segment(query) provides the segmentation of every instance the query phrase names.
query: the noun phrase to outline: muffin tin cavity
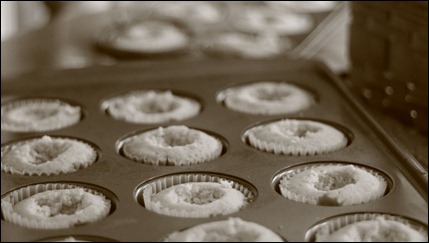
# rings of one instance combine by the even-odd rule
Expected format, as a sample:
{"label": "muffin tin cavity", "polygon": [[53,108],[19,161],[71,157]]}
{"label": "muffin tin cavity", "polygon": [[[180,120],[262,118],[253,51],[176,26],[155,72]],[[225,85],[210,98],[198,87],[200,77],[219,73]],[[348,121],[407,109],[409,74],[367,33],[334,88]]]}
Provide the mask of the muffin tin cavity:
{"label": "muffin tin cavity", "polygon": [[[352,213],[335,216],[319,221],[308,229],[305,236],[305,240],[310,242],[319,241],[324,241],[327,236],[341,228],[354,223],[380,219],[401,223],[409,227],[422,235],[421,241],[427,241],[428,231],[428,226],[421,222],[411,218],[400,215],[396,215],[374,212],[368,212],[364,213]],[[379,233],[375,235],[379,241],[407,241],[407,240],[398,238],[395,240],[394,237],[401,237],[401,234],[398,230],[398,228],[391,228],[396,234],[387,234],[386,230],[378,229],[377,230],[373,228],[367,233],[373,233],[378,231]],[[365,237],[365,233],[355,232],[355,237],[361,236]],[[391,238],[386,238],[383,240],[383,237],[393,237]],[[386,223],[383,226],[387,227]],[[353,237],[351,234],[349,237]],[[423,239],[426,236],[426,240]]]}
{"label": "muffin tin cavity", "polygon": [[101,150],[96,144],[79,138],[53,135],[54,136],[46,136],[27,137],[28,138],[11,141],[1,145],[1,168],[2,172],[19,175],[41,176],[48,175],[54,175],[70,173],[86,168],[96,162],[97,162],[101,154]]}
{"label": "muffin tin cavity", "polygon": [[317,162],[298,165],[287,168],[275,174],[272,181],[272,188],[279,194],[287,199],[306,204],[324,206],[345,206],[362,204],[371,202],[382,198],[388,194],[393,188],[393,181],[384,173],[376,169],[358,164],[343,162]]}
{"label": "muffin tin cavity", "polygon": [[197,116],[202,110],[203,106],[202,99],[196,97],[196,96],[178,91],[155,89],[149,89],[145,90],[137,90],[125,92],[112,96],[108,97],[102,102],[101,107],[106,114],[114,119],[120,120],[131,123],[142,124],[147,124],[164,123],[172,121],[182,121]]}
{"label": "muffin tin cavity", "polygon": [[256,123],[245,130],[242,135],[242,141],[247,145],[258,150],[279,155],[292,155],[297,156],[316,155],[335,152],[349,146],[353,138],[352,132],[342,126],[331,122],[311,119],[297,118],[283,118],[281,119],[270,120]]}
{"label": "muffin tin cavity", "polygon": [[57,130],[72,126],[80,122],[84,118],[85,112],[84,108],[80,105],[74,102],[56,98],[32,97],[21,98],[10,100],[6,102],[2,102],[1,109],[1,127],[2,131],[15,132],[40,132]]}
{"label": "muffin tin cavity", "polygon": [[[143,183],[136,188],[135,193],[135,198],[137,202],[148,210],[161,214],[175,217],[198,218],[204,218],[231,214],[243,209],[256,199],[257,195],[256,188],[248,182],[232,176],[220,174],[197,172],[193,173],[174,174],[159,177]],[[166,193],[169,189],[175,187],[170,193]]]}
{"label": "muffin tin cavity", "polygon": [[209,131],[192,128],[181,125],[172,125],[174,126],[161,127],[140,131],[136,131],[126,135],[118,140],[116,144],[116,149],[117,153],[126,158],[137,162],[154,165],[163,166],[181,166],[201,164],[212,161],[226,153],[228,147],[228,143],[226,139],[219,135]]}
{"label": "muffin tin cavity", "polygon": [[[74,182],[49,182],[24,186],[2,194],[2,219],[20,226],[31,228],[44,229],[54,229],[69,228],[90,223],[94,223],[113,213],[117,209],[118,200],[117,196],[108,190],[98,186],[90,184]],[[16,205],[31,197],[37,195],[41,196],[36,199],[31,200],[20,206],[19,213]],[[45,193],[51,193],[49,196]],[[46,197],[50,197],[49,201]]]}

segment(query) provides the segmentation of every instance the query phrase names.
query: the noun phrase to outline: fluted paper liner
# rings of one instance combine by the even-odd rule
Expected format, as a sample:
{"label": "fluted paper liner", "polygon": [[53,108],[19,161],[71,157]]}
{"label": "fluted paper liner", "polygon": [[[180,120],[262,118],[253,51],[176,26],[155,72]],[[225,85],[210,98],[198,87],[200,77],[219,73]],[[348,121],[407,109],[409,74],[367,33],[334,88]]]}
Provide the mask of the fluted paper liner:
{"label": "fluted paper liner", "polygon": [[[236,9],[233,24],[234,29],[247,33],[263,33],[269,31],[281,36],[289,36],[305,34],[311,30],[315,24],[315,22],[309,14],[301,13],[295,13],[291,11],[282,11],[278,8],[268,8],[270,7],[262,8],[249,7],[245,8]],[[278,18],[282,18],[282,24],[277,23],[274,21],[277,25],[271,27],[266,21],[267,16],[275,19]],[[255,21],[260,20],[259,23]]]}
{"label": "fluted paper liner", "polygon": [[[347,146],[348,140],[347,136],[341,131],[330,125],[321,122],[308,120],[284,119],[265,124],[265,125],[256,126],[247,130],[244,135],[244,139],[249,143],[249,145],[261,151],[277,154],[300,156],[315,155],[337,151]],[[303,137],[289,135],[288,137],[284,137],[282,141],[266,141],[262,138],[255,136],[254,131],[256,129],[267,129],[267,133],[263,136],[267,136],[271,133],[268,133],[269,129],[275,129],[272,127],[283,125],[284,122],[289,126],[308,126],[310,125],[320,130],[310,135],[306,139],[307,134]]]}
{"label": "fluted paper liner", "polygon": [[[86,142],[78,139],[65,137],[49,137],[55,139],[60,139],[73,141],[78,143],[88,148],[87,158],[76,161],[74,153],[69,156],[72,161],[64,161],[60,164],[55,158],[48,162],[43,163],[42,165],[47,165],[47,167],[36,167],[21,165],[19,170],[14,168],[13,164],[9,165],[4,164],[3,156],[11,150],[15,148],[44,138],[45,137],[35,138],[26,140],[18,141],[1,147],[1,159],[2,157],[1,170],[4,172],[12,174],[33,176],[52,175],[64,174],[74,172],[88,167],[94,163],[97,159],[98,153],[96,148]],[[62,154],[67,151],[66,149]]]}
{"label": "fluted paper liner", "polygon": [[294,201],[308,204],[319,205],[319,200],[323,197],[328,197],[327,192],[322,196],[318,198],[312,198],[308,196],[293,192],[289,191],[281,185],[283,181],[289,180],[291,178],[302,172],[316,168],[328,166],[349,166],[351,165],[357,168],[364,170],[372,175],[381,183],[382,187],[385,186],[385,190],[376,191],[372,193],[368,193],[367,195],[362,195],[358,198],[353,198],[356,200],[351,204],[347,203],[338,201],[339,198],[335,197],[339,205],[334,205],[326,204],[332,206],[342,206],[362,204],[370,202],[379,198],[383,197],[387,190],[388,190],[388,186],[385,177],[374,170],[365,167],[352,164],[343,164],[325,163],[320,164],[305,166],[300,166],[296,168],[292,169],[279,180],[279,188],[282,196],[286,198]]}
{"label": "fluted paper liner", "polygon": [[94,235],[84,235],[78,234],[80,235],[72,234],[64,234],[66,235],[58,236],[58,235],[53,237],[45,238],[35,241],[36,242],[118,242],[115,240],[98,236]]}
{"label": "fluted paper liner", "polygon": [[[209,1],[205,2],[177,2],[159,1],[147,8],[149,13],[148,14],[159,18],[166,19],[174,19],[185,23],[195,29],[199,32],[208,31],[207,27],[210,27],[218,25],[223,24],[228,17],[229,10],[228,12],[222,2]],[[175,8],[171,8],[170,4],[173,3],[173,7],[179,5],[179,9]]]}
{"label": "fluted paper liner", "polygon": [[386,220],[396,221],[404,224],[412,228],[422,234],[427,236],[428,232],[426,226],[416,221],[405,218],[397,215],[393,215],[381,213],[358,213],[354,214],[349,214],[333,218],[327,221],[322,224],[317,225],[311,228],[307,233],[308,240],[315,241],[324,241],[324,239],[334,232],[345,226],[362,221],[373,220],[380,217]]}
{"label": "fluted paper liner", "polygon": [[[95,190],[72,184],[48,183],[50,184],[42,184],[32,185],[22,188],[13,191],[9,193],[2,198],[2,212],[5,220],[14,224],[30,228],[41,229],[60,229],[71,228],[77,224],[88,223],[92,223],[100,220],[108,215],[111,207],[111,202],[101,193]],[[92,220],[84,222],[69,222],[63,221],[45,222],[41,220],[33,219],[29,219],[20,215],[14,211],[13,206],[27,198],[42,192],[56,190],[71,189],[75,189],[77,188],[82,188],[84,191],[103,198],[108,205],[104,208],[103,207],[97,216]]]}
{"label": "fluted paper liner", "polygon": [[307,148],[299,147],[287,147],[281,144],[277,144],[264,141],[257,138],[252,134],[248,132],[247,137],[251,146],[259,150],[280,155],[280,154],[289,155],[300,156],[315,155],[322,154],[339,150],[345,147],[346,143],[333,144],[329,146],[325,146],[323,149],[318,147],[305,147]]}
{"label": "fluted paper liner", "polygon": [[199,159],[195,159],[189,158],[187,160],[183,160],[179,161],[173,160],[171,158],[166,160],[156,159],[151,158],[147,157],[140,158],[132,155],[125,155],[129,158],[138,162],[149,164],[157,166],[172,166],[170,165],[176,166],[195,165],[211,161],[219,157],[221,153],[222,149],[222,147],[220,147],[219,152],[213,153],[214,152],[200,150]]}
{"label": "fluted paper liner", "polygon": [[[231,87],[221,91],[217,96],[217,101],[223,103],[228,109],[247,114],[258,115],[271,115],[290,114],[305,110],[311,107],[315,102],[315,97],[307,90],[299,86],[292,83],[266,80],[262,80],[260,81]],[[270,95],[275,95],[276,92],[280,92],[282,99],[278,100],[266,101],[272,98],[268,94],[266,98],[256,96],[255,92],[267,92],[265,91],[274,92],[274,93]]]}
{"label": "fluted paper liner", "polygon": [[[202,105],[195,99],[175,94],[170,91],[148,90],[136,90],[138,91],[133,91],[107,99],[103,102],[102,106],[112,118],[125,121],[130,123],[143,124],[147,124],[162,123],[172,121],[179,121],[191,118],[199,114]],[[161,106],[173,102],[176,107],[172,110],[167,110],[163,112],[143,112],[140,107],[144,101],[150,101]],[[151,104],[145,104],[149,106]],[[120,105],[121,107],[115,107]]]}
{"label": "fluted paper liner", "polygon": [[[210,240],[219,242],[220,238],[224,242],[233,242],[237,241],[246,242],[284,242],[284,240],[275,232],[269,228],[259,223],[245,220],[238,217],[229,217],[229,219],[199,224],[183,230],[171,232],[159,241],[166,242],[204,242]],[[217,235],[213,238],[213,234]],[[216,236],[218,239],[214,240]]]}
{"label": "fluted paper liner", "polygon": [[[255,59],[266,58],[280,55],[292,48],[292,42],[288,37],[280,38],[277,35],[261,34],[260,35],[229,31],[223,31],[221,32],[212,33],[202,37],[197,40],[197,45],[206,55],[223,58],[234,57]],[[249,112],[249,107],[248,109],[241,112]],[[231,39],[237,42],[228,42]],[[225,42],[225,38],[229,38]],[[240,107],[236,108],[240,110]]]}
{"label": "fluted paper liner", "polygon": [[[64,101],[58,99],[40,98],[33,98],[31,99],[25,99],[12,101],[2,105],[1,112],[2,120],[1,124],[2,130],[13,132],[39,132],[56,130],[71,126],[77,124],[81,120],[82,116],[82,110],[79,106],[70,104]],[[56,108],[62,113],[56,113],[55,119],[48,123],[45,123],[34,120],[29,120],[24,124],[20,123],[16,123],[12,120],[10,121],[6,120],[7,116],[6,115],[9,110],[20,109],[18,108],[29,106],[27,105],[39,106],[40,110],[43,110],[44,106],[49,106],[56,105]]]}
{"label": "fluted paper liner", "polygon": [[[163,165],[181,166],[186,165],[193,165],[203,163],[214,160],[222,154],[223,144],[220,139],[203,131],[186,127],[187,126],[170,126],[165,128],[160,127],[157,129],[152,130],[129,137],[123,140],[122,147],[122,152],[124,156],[135,161],[158,166]],[[194,140],[190,143],[183,146],[172,147],[168,146],[163,147],[161,146],[154,147],[149,141],[153,136],[161,138],[169,136],[174,138],[179,136],[193,136],[198,133],[198,138]],[[160,129],[187,129],[185,133],[165,135]],[[139,136],[143,136],[148,133],[152,133],[146,137],[142,137],[140,142],[135,140],[140,138]],[[138,154],[133,152],[134,148],[132,147],[138,147]],[[126,149],[124,148],[128,146],[131,148]],[[157,149],[157,153],[152,152]]]}
{"label": "fluted paper liner", "polygon": [[245,202],[242,208],[252,201],[255,195],[253,193],[250,189],[239,183],[228,179],[216,176],[203,174],[185,174],[179,175],[170,176],[166,178],[161,178],[144,186],[142,195],[144,204],[147,209],[154,212],[165,215],[177,217],[198,218],[203,218],[218,215],[209,215],[211,216],[202,215],[197,212],[182,211],[172,208],[163,208],[159,202],[153,202],[152,199],[153,196],[163,190],[176,185],[193,182],[214,182],[224,184],[229,184],[232,188],[237,190],[243,194],[245,198]]}

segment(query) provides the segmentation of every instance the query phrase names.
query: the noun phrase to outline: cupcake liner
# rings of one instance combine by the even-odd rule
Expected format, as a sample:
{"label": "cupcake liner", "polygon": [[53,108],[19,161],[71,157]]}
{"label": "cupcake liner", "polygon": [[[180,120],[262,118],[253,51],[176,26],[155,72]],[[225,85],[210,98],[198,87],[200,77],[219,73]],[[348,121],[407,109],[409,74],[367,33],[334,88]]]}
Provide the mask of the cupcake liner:
{"label": "cupcake liner", "polygon": [[[2,130],[13,132],[38,132],[56,130],[71,126],[78,123],[81,119],[82,116],[81,111],[81,107],[67,103],[63,101],[55,99],[44,99],[42,98],[38,99],[27,99],[12,101],[2,106],[1,111],[2,120],[1,124]],[[44,120],[38,121],[30,118],[26,121],[24,116],[19,122],[8,116],[11,111],[17,111],[17,109],[28,109],[31,105],[33,109],[35,108],[45,112],[47,106],[58,109],[59,113],[52,117],[51,116],[49,121]]]}
{"label": "cupcake liner", "polygon": [[289,114],[304,110],[310,107],[315,103],[315,99],[311,93],[304,89],[293,84],[284,82],[266,81],[260,81],[244,85],[228,88],[219,93],[218,97],[228,109],[248,114],[261,115],[270,115]]}
{"label": "cupcake liner", "polygon": [[[304,34],[309,32],[314,26],[315,22],[309,14],[301,13],[295,13],[288,11],[284,11],[267,7],[248,7],[235,9],[235,15],[233,25],[234,29],[247,33],[260,33],[269,32],[274,33],[280,36],[291,36]],[[265,18],[277,18],[282,19],[283,23],[276,26],[266,22]]]}
{"label": "cupcake liner", "polygon": [[244,242],[284,242],[284,240],[276,233],[270,229],[264,226],[254,222],[242,220],[241,218],[235,218],[231,217],[226,220],[217,221],[199,224],[181,231],[176,231],[169,234],[160,241],[166,242],[205,242],[209,241],[216,242],[233,242],[237,241]]}
{"label": "cupcake liner", "polygon": [[[158,129],[151,130],[128,138],[123,141],[122,150],[121,152],[128,158],[139,162],[158,166],[163,165],[179,166],[188,165],[193,165],[206,162],[211,161],[217,158],[221,155],[223,148],[223,143],[217,138],[202,131],[189,128],[185,126],[170,126],[166,128],[159,127]],[[163,141],[169,138],[174,139],[181,139],[186,136],[191,137],[199,136],[190,143],[180,146],[174,146],[155,144],[152,140],[156,137]]]}
{"label": "cupcake liner", "polygon": [[77,239],[75,237],[71,236],[68,237],[62,239],[56,240],[54,241],[59,242],[88,242],[90,241]]}
{"label": "cupcake liner", "polygon": [[98,236],[88,235],[76,235],[64,234],[66,235],[61,235],[45,238],[35,241],[36,242],[116,242],[118,241]]}
{"label": "cupcake liner", "polygon": [[57,236],[46,238],[41,239],[34,242],[116,242],[116,240],[114,240],[107,238],[97,236],[89,235],[65,235],[61,236]]}
{"label": "cupcake liner", "polygon": [[[126,94],[109,99],[103,102],[103,106],[110,116],[118,120],[123,120],[127,122],[139,124],[147,124],[160,123],[172,121],[179,121],[187,119],[197,115],[200,111],[202,105],[197,101],[190,98],[179,96],[171,93],[171,91],[161,92],[148,90],[150,91],[140,91],[130,92]],[[146,106],[151,106],[151,103],[155,103],[159,105],[169,102],[161,99],[169,99],[171,104],[173,101],[175,105],[179,105],[174,110],[170,110],[155,113],[153,112],[148,113],[141,110],[142,102],[149,102]]]}
{"label": "cupcake liner", "polygon": [[[113,56],[120,58],[137,58],[148,57],[157,58],[179,56],[186,54],[191,47],[193,33],[189,26],[182,22],[173,18],[157,16],[149,9],[149,5],[157,5],[155,4],[146,4],[145,8],[142,12],[141,6],[136,6],[141,4],[131,3],[131,6],[125,6],[114,13],[112,18],[113,22],[101,31],[96,40],[97,48]],[[155,30],[159,32],[156,36],[150,33]]]}
{"label": "cupcake liner", "polygon": [[318,13],[331,11],[340,3],[337,1],[268,1],[266,2],[270,7],[275,8],[284,8],[286,12],[287,11],[290,11],[298,13]]}
{"label": "cupcake liner", "polygon": [[286,146],[282,144],[274,143],[261,140],[253,135],[251,132],[247,133],[247,138],[251,146],[259,150],[280,155],[283,154],[283,155],[304,156],[309,156],[322,154],[337,151],[345,147],[348,143],[342,143],[326,145],[325,143],[323,148],[305,147],[300,147]]}
{"label": "cupcake liner", "polygon": [[[246,131],[244,135],[245,140],[253,147],[259,150],[280,155],[308,156],[322,154],[337,151],[347,146],[348,140],[344,133],[333,127],[323,123],[306,120],[298,120],[287,119],[283,120],[277,121],[264,125],[254,127]],[[271,136],[267,139],[272,139],[271,135],[273,135],[272,129],[282,129],[279,127],[274,127],[275,125],[279,126],[283,124],[287,125],[294,123],[298,126],[304,126],[309,124],[322,130],[317,132],[315,136],[307,138],[306,137],[288,136],[279,137],[272,141],[265,141],[260,135],[256,136],[255,132],[261,132],[263,128],[266,134],[263,137]]]}
{"label": "cupcake liner", "polygon": [[[321,164],[305,166],[300,166],[292,170],[289,170],[279,181],[279,188],[282,196],[288,199],[298,202],[315,205],[325,205],[320,203],[320,200],[328,200],[326,206],[344,206],[362,204],[370,202],[380,198],[384,196],[388,189],[387,183],[385,177],[381,175],[377,172],[371,169],[365,167],[352,164],[336,164],[328,163],[326,164]],[[384,190],[374,191],[373,193],[369,193],[364,195],[360,195],[360,198],[354,197],[352,202],[344,201],[344,195],[340,195],[331,193],[333,191],[326,191],[326,193],[318,197],[314,197],[293,192],[281,186],[298,174],[302,172],[316,168],[324,167],[329,166],[347,166],[352,165],[357,168],[361,169],[369,173],[375,177],[380,183],[380,188],[387,188]],[[336,202],[339,205],[335,205]]]}
{"label": "cupcake liner", "polygon": [[227,15],[227,14],[222,3],[216,2],[157,2],[150,7],[151,14],[156,17],[174,19],[185,23],[190,26],[194,29],[198,29],[204,27],[210,26],[214,26],[218,25],[223,22]]}
{"label": "cupcake liner", "polygon": [[[302,106],[291,107],[291,105],[287,108],[280,103],[276,105],[271,104],[253,103],[247,103],[247,101],[241,100],[242,101],[236,100],[226,100],[224,103],[227,108],[238,112],[256,115],[263,115],[267,116],[272,115],[289,114],[298,112],[309,108],[312,104],[306,104]],[[296,104],[298,103],[293,103]]]}
{"label": "cupcake liner", "polygon": [[157,166],[180,166],[195,165],[207,162],[214,160],[220,156],[222,149],[222,144],[219,149],[215,152],[212,153],[208,151],[199,151],[200,153],[198,157],[199,158],[187,158],[187,160],[178,160],[170,157],[170,158],[163,159],[159,158],[159,159],[153,157],[145,156],[141,158],[142,157],[138,157],[131,155],[126,155],[127,157],[128,158],[138,162],[152,165]]}
{"label": "cupcake liner", "polygon": [[[119,49],[130,51],[140,52],[149,54],[154,53],[173,52],[178,50],[182,50],[188,47],[190,40],[189,35],[182,29],[170,22],[153,19],[145,19],[147,20],[131,23],[119,32],[114,40],[111,44]],[[157,39],[143,38],[148,36],[133,37],[132,33],[135,28],[144,29],[149,32],[151,28],[154,28],[153,23],[159,29],[169,31],[167,32],[160,32],[164,34],[156,36]],[[148,39],[147,41],[143,39]]]}
{"label": "cupcake liner", "polygon": [[357,222],[364,221],[373,220],[380,217],[386,220],[390,220],[402,223],[410,227],[419,232],[427,237],[428,231],[426,226],[419,222],[414,220],[405,218],[401,216],[381,213],[359,213],[355,214],[350,214],[336,217],[328,220],[313,227],[308,231],[306,235],[309,241],[324,241],[329,235],[343,227]]}
{"label": "cupcake liner", "polygon": [[204,36],[197,41],[197,44],[204,53],[210,56],[221,58],[224,57],[230,57],[251,58],[255,59],[262,58],[266,58],[280,55],[292,47],[292,43],[290,39],[285,37],[280,39],[278,36],[266,34],[260,35],[249,34],[238,32],[231,32],[223,32],[211,33],[206,36]]}
{"label": "cupcake liner", "polygon": [[76,185],[70,184],[50,183],[48,184],[42,184],[32,185],[22,188],[17,189],[3,196],[1,204],[2,206],[2,213],[5,220],[20,226],[37,229],[63,229],[72,227],[81,222],[73,222],[59,221],[47,222],[42,220],[34,219],[30,219],[22,216],[14,211],[13,206],[27,198],[42,192],[56,190],[69,189],[82,188],[84,191],[103,198],[109,205],[100,211],[98,217],[102,217],[92,221],[84,222],[87,223],[91,223],[100,220],[109,214],[111,204],[110,200],[106,198],[103,194],[95,190]]}
{"label": "cupcake liner", "polygon": [[152,199],[153,196],[163,190],[176,185],[193,182],[213,182],[230,185],[234,189],[238,190],[244,195],[246,204],[245,202],[244,207],[249,203],[252,202],[255,195],[250,189],[243,185],[237,182],[231,180],[216,176],[203,174],[183,174],[181,175],[176,175],[158,179],[156,181],[146,184],[143,188],[142,194],[144,206],[149,210],[160,214],[177,217],[196,218],[203,218],[218,215],[204,215],[198,212],[192,211],[182,211],[175,209],[169,208],[165,208],[158,202],[153,202]]}
{"label": "cupcake liner", "polygon": [[[74,138],[67,138],[43,136],[44,137],[29,139],[8,144],[1,147],[1,159],[2,157],[1,170],[4,172],[19,175],[37,176],[48,175],[56,175],[74,172],[88,167],[97,161],[98,154],[97,149],[85,142]],[[12,151],[25,145],[40,141],[47,138],[54,140],[63,140],[72,142],[72,145],[68,144],[68,148],[53,159],[48,162],[42,163],[40,167],[29,162],[23,162],[24,158],[20,158],[23,160],[15,160],[9,164],[6,164],[6,160],[4,156]],[[31,154],[34,150],[33,148],[31,151],[23,152],[25,151],[18,152],[22,157],[27,156],[36,156]],[[74,160],[67,161],[67,158],[64,158],[65,153],[71,153],[69,157]],[[78,152],[79,159],[76,158],[77,151],[72,151],[73,150],[85,149]],[[85,154],[82,152],[88,152]],[[87,157],[81,157],[85,155]]]}

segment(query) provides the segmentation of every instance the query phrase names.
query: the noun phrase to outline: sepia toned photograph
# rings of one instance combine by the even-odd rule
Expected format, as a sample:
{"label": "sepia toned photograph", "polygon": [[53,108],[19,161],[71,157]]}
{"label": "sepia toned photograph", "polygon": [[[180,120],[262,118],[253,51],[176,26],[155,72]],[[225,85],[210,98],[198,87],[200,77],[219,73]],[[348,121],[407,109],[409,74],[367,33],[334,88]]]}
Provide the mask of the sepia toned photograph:
{"label": "sepia toned photograph", "polygon": [[428,242],[428,1],[1,1],[1,242]]}

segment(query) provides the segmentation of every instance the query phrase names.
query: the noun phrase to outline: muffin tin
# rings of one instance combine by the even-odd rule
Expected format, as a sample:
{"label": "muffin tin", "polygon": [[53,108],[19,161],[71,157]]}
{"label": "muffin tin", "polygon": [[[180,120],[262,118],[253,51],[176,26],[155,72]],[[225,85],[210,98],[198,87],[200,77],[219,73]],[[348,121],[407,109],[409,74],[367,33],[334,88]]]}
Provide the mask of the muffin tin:
{"label": "muffin tin", "polygon": [[[95,48],[114,57],[121,59],[157,59],[174,58],[197,59],[228,59],[233,58],[254,59],[264,59],[282,55],[296,56],[295,48],[303,49],[302,43],[310,41],[311,33],[327,27],[332,17],[337,15],[346,7],[346,3],[333,1],[329,7],[316,11],[299,10],[285,4],[276,4],[276,2],[265,2],[261,1],[251,2],[240,2],[201,2],[205,7],[209,7],[219,13],[215,20],[207,22],[195,17],[198,3],[189,2],[180,4],[168,2],[138,3],[125,4],[114,9],[111,14],[111,20],[97,32],[93,40]],[[307,20],[303,30],[284,34],[279,36],[278,41],[279,47],[269,51],[263,55],[250,55],[228,50],[220,50],[213,42],[213,37],[219,33],[238,33],[245,36],[254,41],[263,37],[259,32],[251,31],[240,25],[245,11],[247,9],[264,10],[278,12],[285,14],[289,13]],[[150,21],[152,20],[163,21],[181,29],[191,39],[186,47],[170,51],[151,52],[139,50],[130,50],[116,46],[113,36],[117,36],[121,31],[132,23]],[[189,9],[183,12],[190,11],[188,15],[172,13],[166,13],[164,8],[169,5],[174,8],[174,4],[180,9]],[[196,7],[190,7],[193,3]]]}
{"label": "muffin tin", "polygon": [[[14,141],[42,135],[73,137],[91,142],[99,148],[99,157],[97,163],[73,173],[51,176],[23,176],[2,172],[1,181],[2,198],[10,191],[29,185],[50,183],[77,184],[94,188],[103,188],[113,199],[116,208],[109,216],[99,222],[61,230],[42,230],[25,228],[5,221],[2,214],[1,228],[3,241],[35,241],[73,236],[84,236],[93,239],[109,239],[117,241],[158,241],[173,231],[180,230],[199,224],[235,217],[258,223],[269,228],[288,241],[304,241],[311,238],[317,224],[337,216],[368,212],[397,215],[419,222],[427,227],[428,206],[427,201],[427,173],[408,152],[399,148],[354,99],[341,83],[323,64],[313,61],[279,59],[263,60],[219,60],[148,63],[124,63],[109,67],[98,66],[77,70],[66,70],[24,77],[8,82],[2,81],[2,103],[16,98],[35,97],[52,97],[78,102],[87,113],[80,123],[70,127],[44,133],[23,133],[1,132],[2,146]],[[280,175],[297,166],[319,162],[328,163],[350,163],[372,168],[387,176],[389,181],[389,191],[384,197],[366,204],[339,207],[310,205],[289,200],[281,196],[275,189]],[[149,211],[142,204],[141,187],[157,179],[181,174],[201,174],[224,178],[246,185],[255,195],[251,203],[237,213],[209,218],[185,218],[162,215]],[[124,157],[119,153],[121,140],[126,136],[136,132],[171,125],[183,125],[212,133],[224,138],[225,153],[217,159],[202,164],[187,166],[156,166],[135,162]],[[348,146],[338,151],[315,156],[293,156],[277,155],[256,150],[247,145],[243,139],[243,135],[247,129],[261,123],[284,118],[322,120],[343,128],[350,141]],[[117,93],[139,89],[168,89],[174,92],[190,94],[202,102],[203,108],[197,116],[183,121],[158,124],[133,124],[113,119],[107,115],[102,104],[105,99]],[[265,116],[244,114],[229,110],[215,96],[227,87],[258,81],[287,81],[307,87],[318,97],[316,104],[301,112],[288,115]]]}

